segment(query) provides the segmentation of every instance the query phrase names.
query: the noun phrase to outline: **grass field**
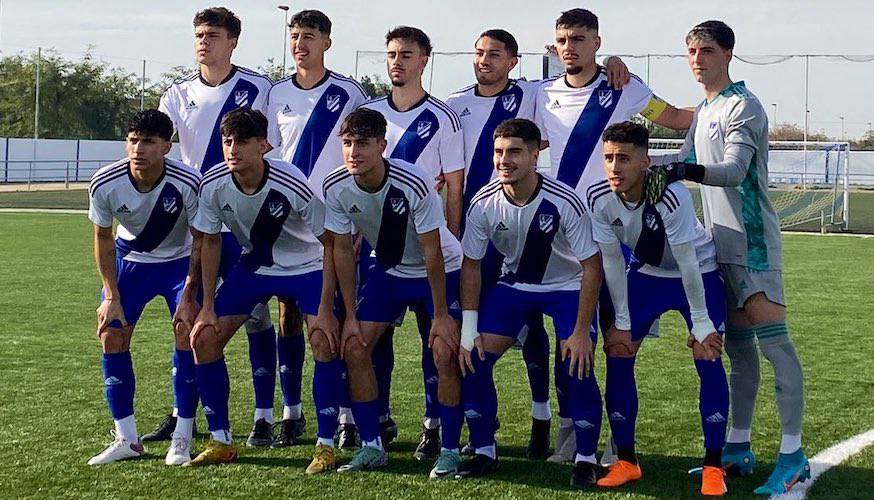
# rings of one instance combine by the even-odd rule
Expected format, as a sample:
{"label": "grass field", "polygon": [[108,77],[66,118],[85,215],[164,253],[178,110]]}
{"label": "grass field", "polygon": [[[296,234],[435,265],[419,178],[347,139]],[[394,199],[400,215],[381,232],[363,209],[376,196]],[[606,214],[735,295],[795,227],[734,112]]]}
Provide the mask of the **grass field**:
{"label": "grass field", "polygon": [[[580,498],[696,498],[698,485],[685,472],[698,463],[702,449],[697,410],[697,378],[676,314],[663,322],[661,339],[646,343],[639,358],[638,375],[641,405],[638,437],[644,481],[619,491],[578,494],[567,487],[569,467],[524,460],[524,447],[528,433],[528,391],[519,354],[514,350],[499,365],[501,471],[490,479],[466,482],[428,482],[429,465],[410,458],[419,432],[422,395],[417,337],[409,320],[396,336],[397,361],[392,402],[402,434],[392,447],[389,467],[377,473],[307,477],[302,473],[312,452],[309,445],[282,450],[243,450],[238,464],[195,470],[165,467],[163,461],[166,445],[151,446],[145,459],[98,468],[87,467],[84,462],[106,444],[111,423],[104,401],[98,342],[94,333],[94,310],[98,304],[99,282],[91,258],[91,226],[82,215],[0,214],[0,343],[0,497],[170,498],[233,497],[267,498],[310,497],[355,498]],[[874,239],[789,235],[785,236],[786,290],[790,306],[789,324],[807,375],[805,444],[809,456],[837,442],[874,427],[874,347],[869,339],[874,301],[872,295]],[[172,343],[166,308],[162,302],[152,302],[140,322],[132,348],[138,380],[136,406],[140,431],[150,430],[171,403],[169,376]],[[730,496],[743,499],[768,476],[779,442],[772,373],[763,361],[763,378],[754,431],[754,449],[763,464],[751,478],[729,478]],[[810,498],[871,498],[874,487],[874,450],[869,449],[825,474],[811,491]],[[227,354],[232,380],[231,418],[237,440],[243,442],[251,424],[252,394],[244,334],[230,343]],[[314,416],[308,387],[304,396],[306,415]],[[603,353],[598,353],[598,376],[603,380]],[[314,439],[313,417],[306,438]],[[308,378],[313,362],[306,363]]]}

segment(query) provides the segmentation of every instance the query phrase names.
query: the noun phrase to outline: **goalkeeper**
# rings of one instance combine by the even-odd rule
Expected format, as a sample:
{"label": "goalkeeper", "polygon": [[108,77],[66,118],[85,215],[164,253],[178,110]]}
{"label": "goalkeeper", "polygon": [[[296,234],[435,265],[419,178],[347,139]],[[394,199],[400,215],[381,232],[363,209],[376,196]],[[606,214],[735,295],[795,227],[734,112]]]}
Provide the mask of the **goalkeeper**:
{"label": "goalkeeper", "polygon": [[755,490],[756,494],[768,495],[785,493],[795,484],[810,478],[810,467],[801,445],[803,410],[803,372],[786,325],[786,308],[782,283],[781,239],[777,215],[768,198],[768,125],[764,107],[742,82],[731,82],[728,72],[735,40],[733,30],[721,21],[707,21],[694,27],[686,37],[688,61],[695,79],[704,86],[706,100],[699,105],[679,157],[686,162],[653,167],[647,181],[647,199],[660,200],[667,185],[680,179],[700,183],[705,225],[712,233],[721,270],[726,283],[727,321],[725,348],[731,361],[730,382],[731,425],[722,458],[726,470],[743,474],[751,474],[756,461],[750,445],[752,421],[760,374],[757,346],[772,365],[775,374],[776,398],[781,422],[782,438],[776,466],[766,483]]}

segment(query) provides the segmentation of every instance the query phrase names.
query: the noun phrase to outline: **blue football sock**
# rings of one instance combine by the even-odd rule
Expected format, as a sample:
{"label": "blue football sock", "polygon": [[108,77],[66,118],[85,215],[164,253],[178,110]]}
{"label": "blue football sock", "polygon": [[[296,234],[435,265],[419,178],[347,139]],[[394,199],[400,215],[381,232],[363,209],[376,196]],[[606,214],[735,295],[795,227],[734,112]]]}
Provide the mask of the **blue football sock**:
{"label": "blue football sock", "polygon": [[303,366],[306,353],[305,338],[303,333],[289,336],[278,336],[277,341],[277,348],[279,364],[279,378],[285,406],[293,406],[301,403],[302,379]]}
{"label": "blue football sock", "polygon": [[198,394],[196,381],[195,364],[193,352],[184,350],[176,349],[174,353],[173,363],[175,375],[173,379],[174,383],[174,393],[178,411],[178,416],[184,418],[195,418],[198,401]]}
{"label": "blue football sock", "polygon": [[130,351],[116,353],[104,353],[102,363],[106,397],[110,412],[114,420],[121,420],[134,414],[135,379]]}
{"label": "blue football sock", "polygon": [[635,380],[634,367],[636,358],[611,357],[606,357],[606,378],[605,403],[613,438],[617,448],[629,448],[635,446],[635,429],[638,410],[638,397]]}
{"label": "blue football sock", "polygon": [[548,335],[544,327],[542,315],[538,314],[536,318],[532,318],[528,325],[528,333],[523,345],[522,356],[526,366],[533,402],[549,402],[550,377],[549,373],[550,347]]}
{"label": "blue football sock", "polygon": [[394,366],[394,361],[393,338],[394,328],[390,326],[383,334],[374,347],[372,354],[372,361],[377,382],[378,397],[377,398],[380,404],[379,415],[390,415],[390,402],[392,374]]}
{"label": "blue football sock", "polygon": [[441,447],[448,450],[458,450],[460,446],[460,442],[463,424],[463,405],[457,405],[451,406],[440,403],[439,405],[441,424]]}
{"label": "blue football sock", "polygon": [[479,359],[479,350],[475,349],[471,354],[475,372],[464,375],[462,382],[462,392],[464,413],[469,429],[471,445],[475,448],[487,447],[495,443],[495,423],[498,405],[497,392],[494,383],[493,369],[498,359],[496,354],[486,352],[484,361]]}
{"label": "blue football sock", "polygon": [[438,375],[435,363],[433,357],[433,351],[428,345],[428,341],[430,334],[431,321],[427,314],[416,312],[417,326],[422,342],[422,355],[421,362],[425,400],[425,418],[430,418],[434,419],[440,417],[440,412],[438,398]]}
{"label": "blue football sock", "polygon": [[379,420],[380,404],[378,400],[373,400],[364,402],[351,402],[351,408],[359,433],[360,437],[363,442],[379,440],[380,435]]}
{"label": "blue football sock", "polygon": [[249,344],[249,356],[252,373],[252,378],[255,397],[255,408],[264,409],[272,409],[274,405],[274,397],[276,373],[276,334],[272,325],[269,329],[254,333],[247,333]]}
{"label": "blue football sock", "polygon": [[228,404],[230,392],[230,382],[226,363],[224,357],[212,362],[203,364],[197,364],[195,368],[198,389],[200,393],[201,401],[210,431],[230,430],[228,411]]}
{"label": "blue football sock", "polygon": [[589,456],[596,453],[602,418],[602,403],[601,396],[594,373],[581,380],[574,376],[569,376],[570,358],[562,362],[562,375],[566,380],[568,390],[567,395],[567,401],[574,424],[576,440],[576,450],[578,455]]}
{"label": "blue football sock", "polygon": [[346,382],[344,378],[345,366],[342,360],[336,359],[326,362],[315,361],[312,385],[312,389],[318,426],[317,437],[324,439],[332,439],[337,428],[340,402],[344,399],[343,395],[346,391]]}
{"label": "blue football sock", "polygon": [[699,408],[704,438],[704,448],[709,449],[722,449],[725,444],[726,429],[729,406],[729,390],[721,357],[714,361],[704,360],[695,360],[695,365],[700,379],[699,402]]}
{"label": "blue football sock", "polygon": [[567,403],[567,379],[565,376],[567,373],[563,366],[561,359],[560,348],[556,348],[553,370],[553,374],[555,382],[556,393],[556,397],[558,408],[558,415],[562,418],[571,418],[571,411],[569,406]]}

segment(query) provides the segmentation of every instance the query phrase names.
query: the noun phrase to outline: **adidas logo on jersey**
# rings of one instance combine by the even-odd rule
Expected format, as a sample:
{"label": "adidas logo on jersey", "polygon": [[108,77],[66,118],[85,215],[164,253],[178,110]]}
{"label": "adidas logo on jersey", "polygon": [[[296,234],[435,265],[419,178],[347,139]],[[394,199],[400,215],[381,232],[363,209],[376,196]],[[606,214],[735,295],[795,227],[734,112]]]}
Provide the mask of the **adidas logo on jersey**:
{"label": "adidas logo on jersey", "polygon": [[225,212],[235,213],[234,212],[234,211],[230,205],[226,203],[222,208],[221,210]]}
{"label": "adidas logo on jersey", "polygon": [[192,110],[197,109],[197,107],[196,103],[192,100],[188,102],[185,107],[186,110]]}
{"label": "adidas logo on jersey", "polygon": [[610,225],[612,226],[619,227],[623,227],[623,223],[621,219],[617,217]]}
{"label": "adidas logo on jersey", "polygon": [[707,417],[705,420],[710,423],[718,423],[725,422],[725,417],[719,412],[717,412]]}
{"label": "adidas logo on jersey", "polygon": [[358,206],[354,204],[350,207],[349,212],[351,214],[362,213],[362,212]]}
{"label": "adidas logo on jersey", "polygon": [[509,229],[501,220],[497,225],[495,229],[497,230],[495,231],[508,231]]}
{"label": "adidas logo on jersey", "polygon": [[130,211],[126,204],[124,204],[116,210],[116,213],[130,213]]}
{"label": "adidas logo on jersey", "polygon": [[459,116],[461,117],[470,116],[471,114],[470,110],[469,110],[466,106],[462,112],[461,112]]}
{"label": "adidas logo on jersey", "polygon": [[282,111],[283,114],[291,113],[292,110],[288,104],[286,104]]}
{"label": "adidas logo on jersey", "polygon": [[550,109],[559,109],[562,107],[557,99],[550,104]]}

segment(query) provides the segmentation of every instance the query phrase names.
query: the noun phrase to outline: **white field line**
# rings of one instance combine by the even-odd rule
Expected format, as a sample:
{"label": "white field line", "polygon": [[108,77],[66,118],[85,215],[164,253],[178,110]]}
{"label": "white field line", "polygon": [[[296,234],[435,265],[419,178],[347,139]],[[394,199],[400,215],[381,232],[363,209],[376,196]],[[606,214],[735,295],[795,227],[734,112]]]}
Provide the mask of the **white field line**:
{"label": "white field line", "polygon": [[790,492],[785,494],[772,496],[771,499],[788,500],[803,500],[818,477],[831,468],[841,463],[874,443],[874,428],[867,431],[851,437],[820,452],[810,459],[811,473],[811,478],[805,482],[796,484]]}

